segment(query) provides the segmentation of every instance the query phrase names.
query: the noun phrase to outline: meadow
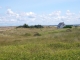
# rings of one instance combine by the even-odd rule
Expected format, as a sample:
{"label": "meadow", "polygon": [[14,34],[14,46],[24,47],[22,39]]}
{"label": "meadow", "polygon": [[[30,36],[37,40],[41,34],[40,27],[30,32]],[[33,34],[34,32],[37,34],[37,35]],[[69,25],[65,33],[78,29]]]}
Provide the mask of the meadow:
{"label": "meadow", "polygon": [[61,29],[57,29],[56,27],[52,27],[38,28],[17,28],[13,27],[15,28],[0,28],[0,60],[80,60],[80,27],[68,29],[69,28]]}

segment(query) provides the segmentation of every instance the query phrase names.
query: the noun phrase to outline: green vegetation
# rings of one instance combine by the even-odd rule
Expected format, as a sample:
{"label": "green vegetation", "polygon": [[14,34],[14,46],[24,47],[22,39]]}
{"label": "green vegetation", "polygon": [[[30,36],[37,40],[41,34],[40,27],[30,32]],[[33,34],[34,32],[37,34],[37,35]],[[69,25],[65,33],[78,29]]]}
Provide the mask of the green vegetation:
{"label": "green vegetation", "polygon": [[41,34],[36,32],[34,35],[35,36],[41,36]]}
{"label": "green vegetation", "polygon": [[69,29],[57,29],[56,27],[52,27],[48,28],[44,27],[43,29],[39,28],[38,29],[36,28],[19,28],[15,29],[17,28],[8,29],[8,30],[5,28],[6,29],[2,31],[1,29],[0,33],[0,60],[80,60],[80,29],[78,26],[76,30],[75,28]]}
{"label": "green vegetation", "polygon": [[38,25],[30,26],[26,24],[25,24],[21,26],[16,27],[19,28],[43,28],[43,26],[42,25]]}
{"label": "green vegetation", "polygon": [[67,25],[62,28],[72,28],[72,25]]}
{"label": "green vegetation", "polygon": [[24,24],[24,25],[16,27],[17,28],[28,28],[30,27],[26,24]]}

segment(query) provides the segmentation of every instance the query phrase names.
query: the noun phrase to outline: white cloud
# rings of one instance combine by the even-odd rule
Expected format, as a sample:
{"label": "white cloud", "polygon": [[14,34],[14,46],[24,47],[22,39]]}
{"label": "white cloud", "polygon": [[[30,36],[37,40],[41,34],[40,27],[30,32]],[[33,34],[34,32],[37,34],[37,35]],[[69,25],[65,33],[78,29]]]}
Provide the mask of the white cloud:
{"label": "white cloud", "polygon": [[70,10],[67,10],[66,15],[68,16],[72,16],[76,13],[71,13]]}
{"label": "white cloud", "polygon": [[61,12],[62,11],[55,11],[50,14],[48,15],[51,16],[60,16]]}
{"label": "white cloud", "polygon": [[36,16],[36,14],[32,12],[27,13],[25,14],[30,18],[35,18]]}
{"label": "white cloud", "polygon": [[11,9],[7,9],[7,14],[11,15],[15,14]]}
{"label": "white cloud", "polygon": [[10,16],[14,16],[19,17],[19,14],[18,14],[14,12],[10,9],[7,9],[7,14]]}
{"label": "white cloud", "polygon": [[20,14],[22,15],[20,16],[26,16],[30,18],[35,18],[36,16],[37,15],[33,12],[25,12]]}
{"label": "white cloud", "polygon": [[17,25],[18,23],[18,25],[26,23],[29,24],[41,24],[46,25],[44,24],[50,25],[54,24],[52,25],[57,24],[58,24],[58,23],[63,21],[64,22],[67,24],[75,24],[80,23],[80,14],[76,14],[71,12],[68,10],[66,11],[65,15],[61,15],[62,12],[60,11],[55,11],[49,14],[37,14],[33,12],[26,12],[18,13],[14,12],[10,9],[7,9],[7,15],[3,16],[0,16],[0,23],[5,23],[14,25],[15,23]]}

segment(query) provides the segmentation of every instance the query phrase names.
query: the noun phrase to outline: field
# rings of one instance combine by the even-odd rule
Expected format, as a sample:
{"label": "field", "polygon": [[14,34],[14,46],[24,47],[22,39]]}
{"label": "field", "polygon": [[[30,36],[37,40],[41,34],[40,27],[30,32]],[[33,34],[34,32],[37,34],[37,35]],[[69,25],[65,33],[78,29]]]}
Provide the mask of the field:
{"label": "field", "polygon": [[68,29],[57,29],[56,27],[52,27],[38,28],[17,28],[13,27],[15,28],[10,27],[8,28],[2,28],[4,27],[0,28],[0,60],[80,60],[80,27]]}

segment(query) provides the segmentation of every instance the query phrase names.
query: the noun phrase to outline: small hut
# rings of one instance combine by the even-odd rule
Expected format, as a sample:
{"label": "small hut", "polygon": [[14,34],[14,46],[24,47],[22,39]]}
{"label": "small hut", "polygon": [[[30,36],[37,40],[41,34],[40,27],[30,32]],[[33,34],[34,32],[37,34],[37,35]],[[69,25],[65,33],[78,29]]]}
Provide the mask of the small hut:
{"label": "small hut", "polygon": [[60,22],[57,27],[58,28],[63,28],[65,26],[64,22]]}

